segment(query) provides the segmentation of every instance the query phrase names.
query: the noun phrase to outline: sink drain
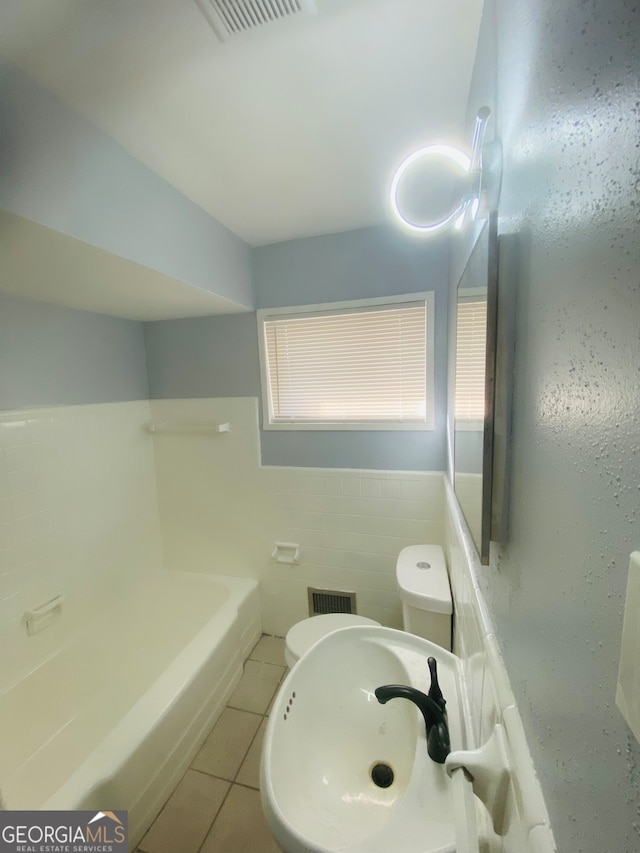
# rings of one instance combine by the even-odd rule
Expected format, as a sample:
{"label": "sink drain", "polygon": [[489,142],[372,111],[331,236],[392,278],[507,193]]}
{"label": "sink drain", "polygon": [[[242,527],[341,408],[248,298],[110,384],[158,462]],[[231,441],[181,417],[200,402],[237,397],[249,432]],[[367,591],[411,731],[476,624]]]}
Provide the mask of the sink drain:
{"label": "sink drain", "polygon": [[371,778],[375,785],[382,788],[388,788],[394,782],[394,773],[390,766],[384,763],[376,763],[371,770]]}

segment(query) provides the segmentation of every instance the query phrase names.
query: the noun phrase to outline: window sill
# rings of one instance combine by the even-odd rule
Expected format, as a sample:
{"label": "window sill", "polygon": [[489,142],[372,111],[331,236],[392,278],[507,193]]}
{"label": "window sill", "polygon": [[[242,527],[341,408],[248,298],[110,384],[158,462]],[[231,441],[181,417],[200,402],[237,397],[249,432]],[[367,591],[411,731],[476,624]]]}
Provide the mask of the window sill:
{"label": "window sill", "polygon": [[477,419],[454,419],[454,431],[481,432],[484,430],[484,421]]}
{"label": "window sill", "polygon": [[419,432],[434,431],[435,427],[434,422],[310,422],[272,422],[263,424],[263,430],[280,430],[293,431],[297,430],[316,431],[414,431]]}

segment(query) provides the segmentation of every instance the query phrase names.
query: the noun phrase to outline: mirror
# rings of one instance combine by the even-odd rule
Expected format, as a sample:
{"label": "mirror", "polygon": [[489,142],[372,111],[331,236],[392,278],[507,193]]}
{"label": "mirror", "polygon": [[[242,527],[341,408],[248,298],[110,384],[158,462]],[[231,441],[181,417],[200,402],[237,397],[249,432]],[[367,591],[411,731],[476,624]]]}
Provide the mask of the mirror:
{"label": "mirror", "polygon": [[493,213],[484,226],[474,246],[457,287],[455,389],[454,410],[454,489],[483,564],[489,564],[489,542],[499,532],[492,529],[492,501],[494,456],[493,451],[497,332],[498,265],[497,216]]}

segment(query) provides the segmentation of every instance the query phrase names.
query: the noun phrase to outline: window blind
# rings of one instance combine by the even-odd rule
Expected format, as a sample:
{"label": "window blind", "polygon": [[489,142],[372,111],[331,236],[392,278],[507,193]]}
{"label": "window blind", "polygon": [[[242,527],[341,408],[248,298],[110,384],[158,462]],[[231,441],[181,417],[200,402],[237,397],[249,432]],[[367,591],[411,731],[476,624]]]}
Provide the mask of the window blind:
{"label": "window blind", "polygon": [[362,308],[305,315],[295,315],[265,320],[264,326],[270,401],[271,422],[307,422],[328,423],[351,422],[426,422],[426,304],[422,302],[390,307]]}
{"label": "window blind", "polygon": [[486,298],[480,299],[469,298],[459,302],[457,306],[457,328],[455,390],[455,419],[484,421],[485,397],[485,373],[487,306]]}

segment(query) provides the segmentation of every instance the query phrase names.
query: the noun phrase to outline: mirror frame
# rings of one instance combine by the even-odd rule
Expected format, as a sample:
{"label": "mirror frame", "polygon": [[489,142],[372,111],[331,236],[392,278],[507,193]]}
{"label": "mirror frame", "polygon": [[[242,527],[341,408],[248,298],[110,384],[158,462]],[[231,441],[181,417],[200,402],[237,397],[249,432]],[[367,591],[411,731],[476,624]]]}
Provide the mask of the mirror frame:
{"label": "mirror frame", "polygon": [[490,543],[493,533],[492,524],[493,510],[492,512],[494,477],[494,443],[496,384],[496,358],[498,339],[498,250],[497,213],[493,212],[485,228],[488,244],[487,273],[487,319],[485,369],[485,412],[483,436],[483,464],[481,539],[480,556],[482,565],[488,565],[490,560]]}
{"label": "mirror frame", "polygon": [[[477,253],[486,251],[487,261],[482,273],[487,278],[480,283],[486,285],[487,299],[487,315],[485,361],[484,413],[482,447],[482,476],[480,542],[475,542],[482,565],[489,565],[490,545],[491,539],[501,535],[493,521],[494,469],[494,450],[497,352],[498,346],[498,250],[497,213],[493,212],[489,217],[474,244],[462,274],[456,286],[456,307],[460,288],[470,286],[464,278],[469,276],[471,270],[476,273]],[[453,484],[455,493],[456,466],[455,413],[454,411]]]}

